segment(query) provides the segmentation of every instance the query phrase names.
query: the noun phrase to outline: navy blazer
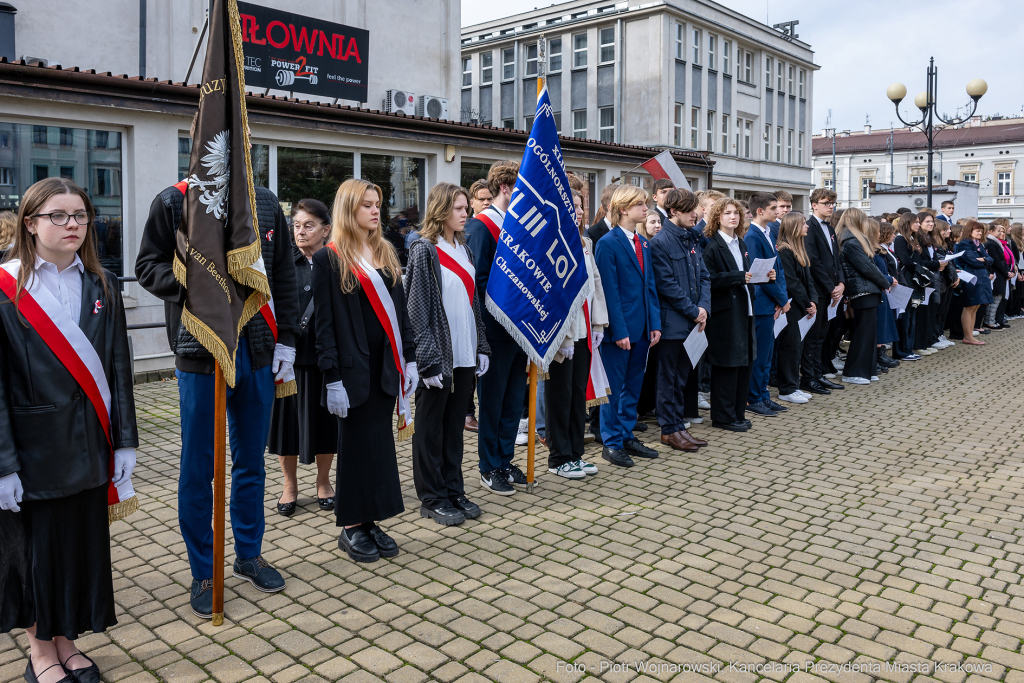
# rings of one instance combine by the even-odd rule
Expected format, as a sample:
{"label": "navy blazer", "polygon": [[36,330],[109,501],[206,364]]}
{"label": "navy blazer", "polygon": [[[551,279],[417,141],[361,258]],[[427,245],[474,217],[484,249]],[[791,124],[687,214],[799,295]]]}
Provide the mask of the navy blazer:
{"label": "navy blazer", "polygon": [[980,278],[983,277],[987,278],[989,273],[988,269],[991,265],[993,261],[987,250],[983,239],[980,245],[975,245],[972,239],[967,239],[959,242],[954,249],[954,253],[962,251],[965,253],[956,259],[959,268],[969,271]]}
{"label": "navy blazer", "polygon": [[751,263],[757,258],[767,259],[774,257],[775,261],[776,281],[754,285],[758,295],[754,302],[754,315],[775,315],[775,306],[784,307],[788,301],[786,286],[785,274],[774,243],[769,241],[757,225],[751,224],[744,237],[745,242]]}
{"label": "navy blazer", "polygon": [[620,229],[612,228],[597,245],[595,259],[601,278],[608,312],[609,324],[605,336],[606,342],[611,343],[628,337],[631,344],[639,341],[643,333],[662,329],[655,276],[648,240],[638,233],[641,242],[644,267],[642,273],[636,256],[635,247]]}
{"label": "navy blazer", "polygon": [[651,258],[653,265],[662,321],[662,336],[666,339],[685,339],[696,324],[694,320],[699,314],[699,307],[710,313],[710,278],[702,257],[697,252],[699,243],[693,232],[687,228],[680,228],[670,221],[650,241]]}
{"label": "navy blazer", "polygon": [[777,245],[781,221],[777,220],[766,224],[770,231],[773,243]]}

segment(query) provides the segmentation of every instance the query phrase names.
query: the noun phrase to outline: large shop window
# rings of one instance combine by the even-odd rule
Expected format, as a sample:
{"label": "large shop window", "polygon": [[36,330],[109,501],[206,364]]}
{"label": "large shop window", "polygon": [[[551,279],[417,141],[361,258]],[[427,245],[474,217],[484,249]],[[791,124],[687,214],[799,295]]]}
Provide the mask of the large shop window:
{"label": "large shop window", "polygon": [[[254,186],[259,187],[269,187],[269,145],[253,144],[251,151],[251,157],[253,170]],[[180,137],[178,141],[178,181],[184,180],[188,174],[192,145],[192,138]]]}
{"label": "large shop window", "polygon": [[384,194],[381,210],[382,224],[392,227],[403,227],[407,224],[419,225],[421,220],[420,211],[425,201],[425,178],[426,166],[425,159],[411,157],[365,154],[361,154],[361,177],[379,186]]}
{"label": "large shop window", "polygon": [[322,202],[331,209],[339,186],[346,180],[354,177],[354,154],[346,152],[278,146],[277,151],[277,176],[278,198],[286,214],[290,214],[291,207],[304,198],[313,198]]}
{"label": "large shop window", "polygon": [[119,276],[123,275],[121,145],[121,134],[117,132],[39,125],[26,125],[0,122],[0,210],[18,211],[23,193],[35,182],[51,177],[66,177],[83,188],[89,196],[96,213],[95,222],[98,252],[103,266]]}
{"label": "large shop window", "polygon": [[461,164],[460,174],[462,186],[468,190],[475,181],[482,179],[486,180],[487,174],[491,165],[488,163],[479,163],[462,161]]}

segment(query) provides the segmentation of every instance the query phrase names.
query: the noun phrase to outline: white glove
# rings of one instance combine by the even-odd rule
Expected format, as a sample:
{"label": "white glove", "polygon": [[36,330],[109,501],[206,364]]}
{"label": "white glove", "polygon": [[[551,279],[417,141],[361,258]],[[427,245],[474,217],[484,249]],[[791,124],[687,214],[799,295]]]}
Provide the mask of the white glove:
{"label": "white glove", "polygon": [[330,413],[339,417],[343,418],[347,417],[348,410],[350,406],[347,392],[343,385],[343,381],[339,381],[326,384],[327,392],[327,406]]}
{"label": "white glove", "polygon": [[560,347],[559,352],[565,359],[570,360],[573,358],[574,350],[574,346],[570,346],[566,347]]}
{"label": "white glove", "polygon": [[443,376],[440,374],[434,377],[429,377],[424,379],[423,382],[426,387],[439,389],[443,388],[442,379],[443,381]]}
{"label": "white glove", "polygon": [[275,374],[275,382],[288,381],[287,375],[292,371],[296,355],[295,349],[281,344],[276,344],[272,364],[272,370]]}
{"label": "white glove", "polygon": [[24,491],[19,476],[16,472],[0,478],[0,510],[9,510],[13,512],[20,512],[20,506],[18,505],[22,500]]}
{"label": "white glove", "polygon": [[408,362],[405,367],[405,385],[403,389],[403,393],[408,396],[412,390],[418,383],[419,379],[416,362]]}
{"label": "white glove", "polygon": [[115,487],[128,480],[131,476],[135,468],[137,462],[135,448],[119,448],[114,451],[114,469],[112,482]]}
{"label": "white glove", "polygon": [[483,375],[489,370],[489,356],[482,354],[478,354],[478,365],[475,373],[478,378]]}
{"label": "white glove", "polygon": [[595,327],[592,331],[592,339],[593,345],[596,349],[600,345],[602,341],[604,336],[603,332],[603,328],[599,328]]}

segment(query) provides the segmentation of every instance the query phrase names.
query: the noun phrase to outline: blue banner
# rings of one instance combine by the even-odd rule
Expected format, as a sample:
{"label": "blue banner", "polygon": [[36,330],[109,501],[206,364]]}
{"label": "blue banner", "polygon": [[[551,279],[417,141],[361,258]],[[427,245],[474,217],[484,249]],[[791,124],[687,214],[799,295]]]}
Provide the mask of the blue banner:
{"label": "blue banner", "polygon": [[554,117],[545,85],[538,98],[536,114],[510,203],[504,219],[486,292],[486,307],[521,346],[533,362],[545,373],[566,333],[566,329],[589,294],[588,279],[582,243],[576,220],[573,200],[563,161]]}

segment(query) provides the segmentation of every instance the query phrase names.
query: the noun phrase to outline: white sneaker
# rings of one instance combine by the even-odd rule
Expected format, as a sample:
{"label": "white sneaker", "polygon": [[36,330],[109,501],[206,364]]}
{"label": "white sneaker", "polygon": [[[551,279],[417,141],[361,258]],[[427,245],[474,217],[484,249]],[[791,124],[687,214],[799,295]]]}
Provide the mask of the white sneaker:
{"label": "white sneaker", "polygon": [[528,444],[528,438],[525,430],[517,432],[515,441],[515,445],[519,446],[523,446]]}
{"label": "white sneaker", "polygon": [[848,377],[844,376],[842,381],[846,383],[861,385],[866,385],[870,384],[870,380],[860,377]]}
{"label": "white sneaker", "polygon": [[711,407],[709,401],[705,399],[699,399],[698,404],[698,408],[704,410],[710,410]]}
{"label": "white sneaker", "polygon": [[838,376],[834,373],[825,373],[824,377],[829,380],[834,380]]}
{"label": "white sneaker", "polygon": [[837,359],[832,361],[832,365],[838,370],[842,370],[843,369],[845,364],[844,362]]}
{"label": "white sneaker", "polygon": [[683,429],[689,430],[690,426],[691,426],[689,421],[684,421]]}
{"label": "white sneaker", "polygon": [[874,375],[870,377],[870,381],[875,382],[879,381],[880,379],[878,376]]}
{"label": "white sneaker", "polygon": [[684,419],[686,420],[686,422],[694,424],[699,424],[703,423],[704,419],[705,418],[699,417],[688,417]]}
{"label": "white sneaker", "polygon": [[809,400],[801,394],[795,392],[790,394],[785,395],[779,394],[778,399],[782,401],[799,404],[807,403]]}
{"label": "white sneaker", "polygon": [[981,333],[977,330],[972,330],[972,335],[975,336],[979,336],[980,334]]}
{"label": "white sneaker", "polygon": [[941,338],[947,346],[951,347],[956,345],[956,342],[953,341],[945,338]]}
{"label": "white sneaker", "polygon": [[584,460],[581,459],[576,461],[577,466],[587,475],[596,475],[598,472],[598,467],[595,465]]}
{"label": "white sneaker", "polygon": [[798,389],[795,393],[802,395],[804,397],[809,400],[813,398],[813,394],[809,393],[802,390]]}
{"label": "white sneaker", "polygon": [[523,418],[519,421],[518,432],[525,432],[528,428],[529,423],[528,418]]}
{"label": "white sneaker", "polygon": [[584,479],[587,475],[579,466],[579,461],[571,461],[557,468],[549,468],[548,472],[568,479]]}

